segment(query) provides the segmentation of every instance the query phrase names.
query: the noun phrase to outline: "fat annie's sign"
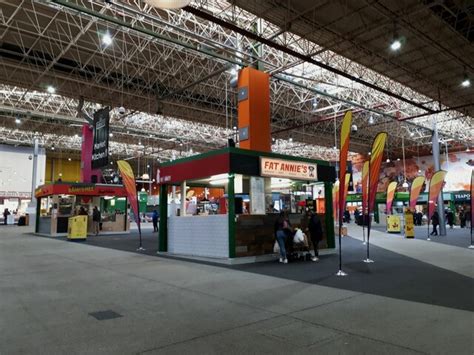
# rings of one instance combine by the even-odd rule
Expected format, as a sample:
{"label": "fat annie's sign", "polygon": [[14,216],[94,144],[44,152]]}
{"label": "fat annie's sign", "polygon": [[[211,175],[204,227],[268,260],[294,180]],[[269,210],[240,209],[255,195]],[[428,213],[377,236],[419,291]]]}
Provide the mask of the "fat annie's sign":
{"label": "fat annie's sign", "polygon": [[317,180],[317,165],[310,163],[295,161],[267,158],[261,157],[260,164],[261,176],[274,177],[279,177],[284,178],[305,180],[308,181],[313,180]]}
{"label": "fat annie's sign", "polygon": [[93,129],[94,133],[92,159],[92,169],[100,168],[108,164],[108,156],[109,134],[109,108],[103,108],[94,113],[94,122]]}

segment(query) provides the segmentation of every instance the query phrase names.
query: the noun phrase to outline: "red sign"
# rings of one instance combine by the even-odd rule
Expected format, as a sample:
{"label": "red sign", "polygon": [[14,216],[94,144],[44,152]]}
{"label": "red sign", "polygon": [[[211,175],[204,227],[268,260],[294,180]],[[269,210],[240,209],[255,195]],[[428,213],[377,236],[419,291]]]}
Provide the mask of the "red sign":
{"label": "red sign", "polygon": [[160,167],[157,173],[157,182],[161,184],[176,183],[186,180],[204,178],[219,174],[228,173],[230,170],[230,155],[227,153],[226,153],[189,161],[177,162],[173,165]]}
{"label": "red sign", "polygon": [[53,195],[73,195],[96,196],[105,196],[126,197],[127,193],[122,185],[113,185],[91,184],[74,184],[62,183],[60,184],[53,184],[43,185],[39,187],[35,190],[35,197],[38,198]]}

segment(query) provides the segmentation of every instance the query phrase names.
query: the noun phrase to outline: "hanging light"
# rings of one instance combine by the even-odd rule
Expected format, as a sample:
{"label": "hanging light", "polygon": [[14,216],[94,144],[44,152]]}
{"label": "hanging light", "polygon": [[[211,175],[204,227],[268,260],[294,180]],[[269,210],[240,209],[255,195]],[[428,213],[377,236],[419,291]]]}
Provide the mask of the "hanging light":
{"label": "hanging light", "polygon": [[461,82],[461,86],[466,88],[469,87],[470,87],[471,83],[469,77],[466,75],[465,74],[463,81]]}
{"label": "hanging light", "polygon": [[15,122],[17,125],[21,124],[21,119],[18,117],[16,117]]}
{"label": "hanging light", "polygon": [[110,46],[108,45],[112,44],[113,40],[111,35],[108,32],[106,33],[102,36],[102,40],[101,40],[103,45],[106,46]]}
{"label": "hanging light", "polygon": [[145,3],[149,4],[151,6],[163,9],[179,9],[184,7],[190,4],[192,0],[145,0]]}
{"label": "hanging light", "polygon": [[402,137],[402,146],[403,160],[404,178],[404,183],[402,185],[403,188],[407,189],[409,186],[408,181],[407,183],[406,170],[405,154],[404,137]]}
{"label": "hanging light", "polygon": [[371,116],[370,114],[369,119],[368,121],[369,125],[373,125],[375,121],[374,122],[374,118],[372,114]]}
{"label": "hanging light", "polygon": [[390,46],[390,47],[392,51],[396,51],[400,50],[400,49],[402,45],[401,40],[397,38],[394,38],[391,43]]}
{"label": "hanging light", "polygon": [[49,85],[48,87],[47,85],[47,92],[51,94],[53,94],[57,91],[56,90],[53,86]]}
{"label": "hanging light", "polygon": [[142,176],[142,179],[145,180],[149,180],[150,178],[149,174],[148,173],[144,173]]}

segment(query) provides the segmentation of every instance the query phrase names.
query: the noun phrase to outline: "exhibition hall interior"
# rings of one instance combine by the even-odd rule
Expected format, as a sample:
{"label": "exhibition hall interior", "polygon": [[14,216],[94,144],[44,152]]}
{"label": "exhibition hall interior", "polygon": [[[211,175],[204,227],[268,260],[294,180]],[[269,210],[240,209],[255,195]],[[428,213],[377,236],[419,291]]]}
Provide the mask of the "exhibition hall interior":
{"label": "exhibition hall interior", "polygon": [[2,0],[0,10],[0,354],[474,354],[474,200],[474,2],[467,0],[260,0]]}

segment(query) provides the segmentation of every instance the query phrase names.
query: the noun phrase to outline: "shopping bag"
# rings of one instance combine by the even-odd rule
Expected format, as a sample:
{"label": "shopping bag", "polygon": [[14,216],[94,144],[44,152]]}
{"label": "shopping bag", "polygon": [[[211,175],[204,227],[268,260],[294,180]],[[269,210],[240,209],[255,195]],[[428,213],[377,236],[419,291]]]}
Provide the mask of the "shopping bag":
{"label": "shopping bag", "polygon": [[274,244],[273,251],[274,253],[278,253],[280,252],[280,248],[278,243],[276,240]]}

